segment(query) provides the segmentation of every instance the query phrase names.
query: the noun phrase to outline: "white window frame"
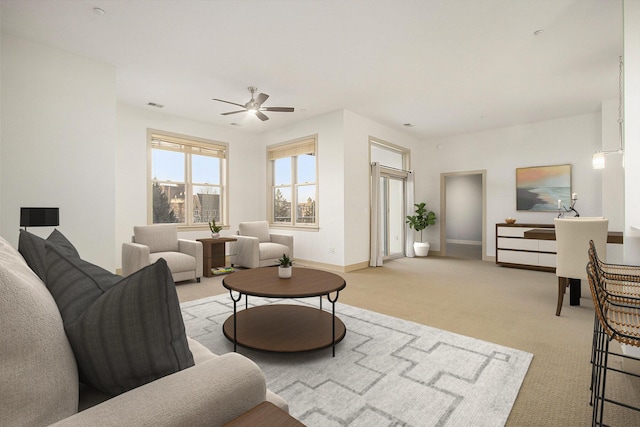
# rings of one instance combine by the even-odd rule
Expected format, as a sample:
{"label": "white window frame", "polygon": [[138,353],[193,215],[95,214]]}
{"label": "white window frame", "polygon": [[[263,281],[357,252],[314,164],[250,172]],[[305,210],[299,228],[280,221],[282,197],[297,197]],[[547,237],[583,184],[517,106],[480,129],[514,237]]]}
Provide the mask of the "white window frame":
{"label": "white window frame", "polygon": [[[204,185],[219,188],[220,194],[220,221],[217,225],[228,228],[228,157],[229,148],[227,143],[152,129],[147,129],[148,184],[147,211],[147,224],[153,224],[153,185],[155,180],[152,174],[153,169],[152,160],[152,149],[158,149],[183,153],[185,160],[184,168],[185,174],[185,180],[177,184],[185,184],[185,222],[177,222],[179,229],[200,230],[209,230],[208,223],[193,223],[192,210],[193,197],[192,190],[193,186]],[[220,184],[201,183],[193,182],[192,177],[191,158],[192,154],[214,157],[220,159]]]}
{"label": "white window frame", "polygon": [[[282,143],[269,146],[266,149],[267,168],[267,216],[270,226],[274,228],[291,228],[305,230],[318,230],[319,226],[319,182],[318,139],[317,135],[313,135]],[[315,185],[315,223],[300,223],[296,222],[298,201],[297,200],[297,187],[305,185]],[[274,222],[274,196],[276,187],[291,187],[291,222]],[[297,183],[297,169],[298,165],[296,160],[298,155],[311,154],[315,157],[315,183]],[[292,165],[291,168],[292,175],[291,180],[291,185],[278,186],[274,185],[274,163],[276,159],[291,158]]]}

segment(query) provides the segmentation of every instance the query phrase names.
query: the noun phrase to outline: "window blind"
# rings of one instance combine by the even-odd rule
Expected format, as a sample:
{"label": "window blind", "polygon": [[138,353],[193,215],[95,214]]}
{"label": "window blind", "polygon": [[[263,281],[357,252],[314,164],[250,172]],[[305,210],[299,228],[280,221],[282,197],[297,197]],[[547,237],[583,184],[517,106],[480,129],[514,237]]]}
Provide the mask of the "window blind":
{"label": "window blind", "polygon": [[180,152],[185,152],[219,158],[225,159],[227,149],[226,145],[206,142],[201,142],[193,140],[189,140],[178,137],[158,134],[151,134],[151,148]]}
{"label": "window blind", "polygon": [[267,152],[268,160],[272,160],[301,155],[308,155],[315,156],[316,138],[311,138],[269,148]]}

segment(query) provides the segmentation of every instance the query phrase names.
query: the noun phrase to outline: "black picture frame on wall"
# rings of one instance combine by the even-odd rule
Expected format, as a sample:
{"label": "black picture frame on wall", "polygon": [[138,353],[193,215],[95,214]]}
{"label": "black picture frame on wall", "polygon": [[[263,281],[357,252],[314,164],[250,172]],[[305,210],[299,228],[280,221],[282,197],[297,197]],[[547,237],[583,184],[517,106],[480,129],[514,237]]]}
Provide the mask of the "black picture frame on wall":
{"label": "black picture frame on wall", "polygon": [[516,168],[516,209],[519,211],[558,211],[560,206],[571,206],[572,185],[570,164]]}

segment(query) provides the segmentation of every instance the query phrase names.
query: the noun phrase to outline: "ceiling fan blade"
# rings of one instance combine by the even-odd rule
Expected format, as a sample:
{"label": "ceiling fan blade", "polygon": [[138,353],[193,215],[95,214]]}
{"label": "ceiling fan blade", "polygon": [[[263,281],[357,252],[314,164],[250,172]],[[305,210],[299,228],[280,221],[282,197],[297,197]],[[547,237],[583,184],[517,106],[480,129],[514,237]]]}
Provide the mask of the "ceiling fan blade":
{"label": "ceiling fan blade", "polygon": [[240,113],[247,111],[246,109],[244,110],[233,111],[229,112],[221,113],[221,115],[228,115]]}
{"label": "ceiling fan blade", "polygon": [[265,107],[261,109],[262,111],[279,112],[294,112],[294,108],[292,107]]}
{"label": "ceiling fan blade", "polygon": [[255,102],[258,106],[262,105],[269,97],[269,95],[267,94],[261,93],[256,97]]}
{"label": "ceiling fan blade", "polygon": [[229,104],[234,105],[241,107],[246,107],[242,104],[240,104],[224,100],[220,99],[214,99],[216,98],[212,99],[212,100]]}
{"label": "ceiling fan blade", "polygon": [[255,115],[261,120],[264,121],[269,120],[269,119],[266,115],[259,111],[256,111]]}

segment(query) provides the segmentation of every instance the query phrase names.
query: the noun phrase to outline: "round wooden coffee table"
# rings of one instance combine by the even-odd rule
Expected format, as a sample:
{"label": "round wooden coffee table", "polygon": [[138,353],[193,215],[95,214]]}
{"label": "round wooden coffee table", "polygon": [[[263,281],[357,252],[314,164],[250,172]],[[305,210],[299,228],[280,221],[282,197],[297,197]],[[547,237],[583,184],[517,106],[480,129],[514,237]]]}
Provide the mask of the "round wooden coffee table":
{"label": "round wooden coffee table", "polygon": [[[292,277],[287,279],[279,279],[277,267],[265,267],[234,272],[223,279],[223,286],[229,290],[234,304],[234,313],[223,324],[223,334],[234,343],[234,352],[238,344],[245,347],[264,351],[288,353],[316,350],[332,346],[335,357],[335,344],[341,341],[347,332],[343,322],[335,316],[335,304],[341,290],[345,288],[346,283],[343,278],[335,274],[310,268],[293,268]],[[320,297],[319,307],[287,304],[271,304],[253,307],[248,307],[248,296],[254,296],[270,298],[297,298]],[[325,294],[332,305],[331,313],[322,309],[322,299]],[[246,298],[245,309],[238,312],[237,305],[244,294]]]}

